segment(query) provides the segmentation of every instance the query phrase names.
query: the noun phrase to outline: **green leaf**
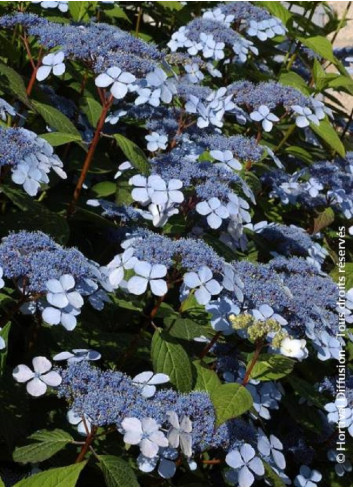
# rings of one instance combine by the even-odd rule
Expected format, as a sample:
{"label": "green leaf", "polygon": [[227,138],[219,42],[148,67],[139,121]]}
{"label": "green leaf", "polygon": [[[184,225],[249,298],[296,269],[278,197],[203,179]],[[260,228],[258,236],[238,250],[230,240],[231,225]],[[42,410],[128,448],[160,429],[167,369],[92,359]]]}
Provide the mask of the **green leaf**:
{"label": "green leaf", "polygon": [[108,487],[140,487],[135,474],[133,470],[128,463],[121,458],[115,456],[109,455],[105,455],[103,456],[99,456],[99,466],[103,472],[106,483]]}
{"label": "green leaf", "polygon": [[51,128],[55,129],[59,132],[70,134],[77,136],[81,140],[82,140],[81,136],[79,132],[72,122],[63,113],[51,106],[37,101],[33,101],[32,104],[37,112],[42,116],[45,121]]}
{"label": "green leaf", "polygon": [[218,376],[214,370],[211,370],[205,367],[200,360],[192,362],[196,370],[196,381],[193,389],[196,390],[205,391],[209,393],[213,392],[216,389],[221,386],[221,382]]}
{"label": "green leaf", "polygon": [[90,17],[88,11],[91,5],[91,2],[85,1],[70,1],[69,4],[69,10],[72,17],[74,21],[80,21],[85,20],[85,21],[89,20]]}
{"label": "green leaf", "polygon": [[279,78],[279,82],[283,85],[287,86],[291,86],[297,89],[306,95],[310,95],[310,91],[308,88],[308,83],[301,76],[294,72],[291,71],[286,73],[282,73]]}
{"label": "green leaf", "polygon": [[[345,287],[346,291],[353,287],[353,263],[351,262],[346,262],[344,268],[340,270],[339,270],[337,266],[330,273],[330,275],[334,281],[338,283],[339,279],[343,276],[345,277]],[[344,274],[342,273],[343,271],[344,269]]]}
{"label": "green leaf", "polygon": [[250,409],[253,403],[252,396],[244,386],[236,383],[228,383],[220,386],[213,390],[210,394],[211,399],[215,409],[217,422],[218,426],[230,419],[238,417]]}
{"label": "green leaf", "polygon": [[20,481],[13,486],[16,487],[75,487],[80,474],[87,462],[82,462],[64,467],[61,467],[47,470],[33,475]]}
{"label": "green leaf", "polygon": [[310,127],[322,140],[342,157],[346,156],[345,155],[345,149],[342,143],[335,130],[330,123],[327,118],[322,120],[319,125],[313,124],[315,123],[310,123]]}
{"label": "green leaf", "polygon": [[313,228],[312,233],[315,234],[317,233],[324,228],[328,226],[334,222],[335,216],[333,209],[330,206],[323,211],[319,213],[317,217],[314,218]]}
{"label": "green leaf", "polygon": [[5,485],[2,479],[1,478],[0,476],[0,487],[5,487]]}
{"label": "green leaf", "polygon": [[149,164],[147,158],[144,153],[136,144],[125,137],[119,134],[115,134],[114,136],[119,146],[132,165],[143,174],[149,174]]}
{"label": "green leaf", "polygon": [[263,460],[263,464],[265,469],[265,476],[266,480],[269,480],[271,484],[271,487],[285,487],[286,485],[285,483],[272,468],[268,463]]}
{"label": "green leaf", "polygon": [[72,142],[78,141],[82,141],[82,137],[74,134],[71,134],[59,132],[50,132],[52,133],[48,133],[42,134],[40,136],[41,138],[46,140],[50,145],[54,147],[63,145]]}
{"label": "green leaf", "polygon": [[260,3],[259,4],[260,7],[265,7],[270,13],[276,17],[277,17],[286,25],[288,21],[292,16],[288,9],[287,9],[279,2],[275,1],[264,1]]}
{"label": "green leaf", "polygon": [[159,1],[155,3],[157,3],[161,5],[161,6],[170,10],[180,11],[183,7],[183,5],[178,1]]}
{"label": "green leaf", "polygon": [[91,126],[95,128],[101,115],[102,111],[102,105],[97,101],[93,98],[89,97],[84,97],[82,101],[81,108],[82,112],[85,114]]}
{"label": "green leaf", "polygon": [[307,38],[301,37],[297,37],[298,41],[299,41],[305,46],[309,48],[319,55],[327,60],[331,61],[332,63],[336,64],[337,60],[334,55],[332,45],[330,41],[326,37],[320,36],[315,36]]}
{"label": "green leaf", "polygon": [[8,338],[11,326],[11,322],[7,322],[5,326],[1,329],[0,333],[0,337],[5,341],[6,347],[5,349],[0,351],[0,375],[2,375],[5,369],[8,347]]}
{"label": "green leaf", "polygon": [[179,317],[175,315],[171,317],[165,318],[164,322],[167,327],[167,333],[176,338],[189,341],[193,341],[194,338],[202,335],[209,336],[211,328],[207,326],[208,320],[206,315],[205,324],[203,321],[197,322],[190,318]]}
{"label": "green leaf", "polygon": [[192,388],[193,379],[192,376],[192,365],[188,355],[181,345],[171,336],[158,329],[155,331],[152,339],[151,352],[152,361],[155,372],[168,374],[171,382],[180,392],[189,392]]}
{"label": "green leaf", "polygon": [[104,15],[108,16],[106,17],[122,19],[126,21],[131,24],[131,22],[129,18],[126,14],[122,8],[115,5],[114,8],[110,9],[105,9],[104,11]]}
{"label": "green leaf", "polygon": [[310,165],[313,161],[313,157],[311,153],[303,148],[298,146],[288,146],[285,150],[285,152],[294,156],[300,159],[306,163]]}
{"label": "green leaf", "polygon": [[60,429],[57,429],[53,431],[42,430],[35,433],[29,437],[29,439],[39,441],[39,443],[34,443],[21,447],[16,448],[13,454],[13,460],[16,462],[25,464],[30,463],[37,463],[48,459],[61,450],[69,443],[73,441],[71,435]]}
{"label": "green leaf", "polygon": [[[252,370],[250,378],[262,381],[266,381],[275,380],[282,378],[288,375],[293,369],[295,364],[295,360],[281,355],[269,354],[261,354],[259,358]],[[248,367],[252,361],[250,357]]]}
{"label": "green leaf", "polygon": [[314,405],[320,409],[323,409],[323,407],[326,402],[323,397],[313,388],[312,384],[303,379],[296,376],[292,374],[288,379],[288,381],[297,395],[309,401]]}
{"label": "green leaf", "polygon": [[8,66],[0,62],[0,77],[3,76],[5,77],[7,81],[5,85],[1,84],[5,90],[9,90],[11,94],[15,96],[20,100],[27,105],[31,105],[26,92],[26,88],[24,82],[22,78],[15,70]]}
{"label": "green leaf", "polygon": [[92,191],[95,193],[98,198],[110,196],[115,194],[117,186],[115,182],[105,181],[97,184],[92,187]]}
{"label": "green leaf", "polygon": [[348,91],[349,93],[353,95],[353,82],[352,78],[347,76],[341,75],[340,75],[328,82],[328,86],[329,88],[340,89]]}

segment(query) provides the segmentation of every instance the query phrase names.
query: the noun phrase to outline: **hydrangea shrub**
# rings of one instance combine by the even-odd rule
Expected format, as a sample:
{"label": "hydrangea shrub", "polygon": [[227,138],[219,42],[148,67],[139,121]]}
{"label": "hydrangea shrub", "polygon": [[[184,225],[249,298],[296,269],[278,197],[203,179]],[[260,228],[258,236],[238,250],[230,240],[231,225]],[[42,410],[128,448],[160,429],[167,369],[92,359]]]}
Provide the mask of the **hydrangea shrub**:
{"label": "hydrangea shrub", "polygon": [[[350,485],[353,450],[353,246],[353,173],[352,118],[339,98],[353,96],[351,47],[334,51],[328,37],[335,38],[349,16],[349,4],[341,20],[324,2],[113,2],[34,1],[0,3],[0,484],[43,487],[60,486],[237,486],[305,487]],[[345,435],[344,457],[337,446],[339,421]],[[319,25],[317,16],[324,11],[327,19]]]}

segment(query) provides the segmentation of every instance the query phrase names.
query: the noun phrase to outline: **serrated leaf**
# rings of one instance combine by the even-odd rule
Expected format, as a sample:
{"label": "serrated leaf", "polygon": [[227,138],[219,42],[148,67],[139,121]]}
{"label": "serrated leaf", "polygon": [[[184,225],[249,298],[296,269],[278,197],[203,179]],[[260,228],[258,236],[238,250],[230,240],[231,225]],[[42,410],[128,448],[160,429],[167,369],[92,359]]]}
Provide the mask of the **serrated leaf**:
{"label": "serrated leaf", "polygon": [[41,462],[50,458],[65,447],[69,443],[73,441],[71,435],[60,429],[57,429],[53,431],[42,430],[35,433],[28,438],[40,442],[38,443],[34,443],[21,447],[16,448],[13,454],[13,459],[15,462],[24,464]]}
{"label": "serrated leaf", "polygon": [[47,470],[33,475],[27,478],[23,479],[14,485],[14,487],[75,487],[80,474],[87,462],[83,462],[75,464],[64,467],[61,467]]}
{"label": "serrated leaf", "polygon": [[82,137],[74,134],[63,133],[61,132],[50,132],[52,133],[48,133],[42,134],[40,136],[41,138],[46,140],[50,145],[54,147],[63,145],[72,142],[78,141],[82,141]]}
{"label": "serrated leaf", "polygon": [[22,78],[15,70],[8,66],[0,62],[0,77],[3,76],[5,77],[7,81],[6,85],[4,85],[4,89],[9,90],[12,95],[16,96],[20,100],[27,105],[31,105],[26,92],[26,88],[24,82]]}
{"label": "serrated leaf", "polygon": [[243,414],[251,408],[253,403],[253,400],[251,395],[245,387],[237,383],[228,383],[220,386],[211,392],[210,396],[215,409],[217,422],[218,426],[230,419],[236,418]]}
{"label": "serrated leaf", "polygon": [[119,134],[115,134],[114,136],[119,146],[132,165],[143,174],[146,175],[149,173],[149,164],[147,158],[144,153],[135,143],[131,141],[127,138]]}
{"label": "serrated leaf", "polygon": [[319,213],[317,217],[314,218],[314,220],[312,234],[316,234],[317,233],[334,222],[335,216],[333,209],[329,207],[330,208],[326,208],[323,212]]}
{"label": "serrated leaf", "polygon": [[205,367],[200,360],[192,362],[196,370],[196,381],[193,389],[196,390],[205,391],[209,393],[213,392],[216,389],[222,384],[218,376],[214,370],[211,370]]}
{"label": "serrated leaf", "polygon": [[319,125],[313,124],[315,123],[310,123],[310,127],[322,140],[342,157],[346,156],[345,155],[345,148],[337,134],[335,130],[330,123],[327,118],[322,120]]}
{"label": "serrated leaf", "polygon": [[[286,376],[293,370],[295,364],[295,360],[281,355],[269,354],[261,354],[259,358],[252,370],[250,378],[258,380],[263,381],[277,380]],[[250,357],[248,367],[251,362],[251,358]]]}
{"label": "serrated leaf", "polygon": [[82,101],[81,108],[82,111],[86,116],[88,120],[92,127],[96,127],[102,112],[102,106],[99,102],[94,99],[90,97],[84,97]]}
{"label": "serrated leaf", "polygon": [[50,128],[52,128],[59,132],[70,134],[77,136],[81,141],[82,139],[80,133],[68,117],[66,117],[63,113],[51,106],[37,101],[33,101],[32,104],[35,109],[43,118]]}
{"label": "serrated leaf", "polygon": [[181,345],[171,336],[158,329],[155,331],[152,339],[151,352],[152,361],[155,372],[168,374],[171,382],[180,392],[189,392],[192,388],[193,381],[192,370],[192,365],[188,355]]}
{"label": "serrated leaf", "polygon": [[133,470],[128,463],[124,460],[122,458],[110,455],[105,455],[103,456],[99,456],[99,466],[103,472],[106,483],[108,487],[138,487],[140,486]]}

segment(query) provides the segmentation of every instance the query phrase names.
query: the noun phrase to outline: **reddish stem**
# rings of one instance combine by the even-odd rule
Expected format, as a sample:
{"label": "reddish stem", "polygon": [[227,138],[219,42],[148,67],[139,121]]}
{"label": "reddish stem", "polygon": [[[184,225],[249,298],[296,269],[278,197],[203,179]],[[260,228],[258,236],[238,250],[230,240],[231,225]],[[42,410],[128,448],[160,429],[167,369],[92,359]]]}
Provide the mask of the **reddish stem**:
{"label": "reddish stem", "polygon": [[202,359],[206,356],[209,351],[214,345],[217,341],[221,335],[222,333],[219,331],[206,346],[201,353],[199,357],[201,359]]}
{"label": "reddish stem", "polygon": [[101,132],[103,128],[106,116],[112,104],[113,98],[112,94],[105,102],[99,119],[97,125],[94,136],[86,156],[80,176],[74,191],[73,198],[69,206],[67,213],[67,217],[70,217],[74,211],[82,189],[85,180],[91,164],[97,146],[100,138]]}
{"label": "reddish stem", "polygon": [[42,47],[39,52],[39,54],[38,61],[33,70],[32,73],[31,77],[26,90],[27,95],[30,96],[36,80],[36,75],[39,68],[41,64],[42,60]]}
{"label": "reddish stem", "polygon": [[90,447],[90,446],[94,439],[97,429],[96,427],[93,427],[91,431],[88,435],[82,448],[75,462],[75,463],[79,463],[82,462],[86,454]]}
{"label": "reddish stem", "polygon": [[249,381],[252,371],[258,359],[260,354],[263,347],[263,341],[259,341],[256,346],[256,348],[250,364],[247,370],[246,371],[242,384],[244,386],[246,386]]}

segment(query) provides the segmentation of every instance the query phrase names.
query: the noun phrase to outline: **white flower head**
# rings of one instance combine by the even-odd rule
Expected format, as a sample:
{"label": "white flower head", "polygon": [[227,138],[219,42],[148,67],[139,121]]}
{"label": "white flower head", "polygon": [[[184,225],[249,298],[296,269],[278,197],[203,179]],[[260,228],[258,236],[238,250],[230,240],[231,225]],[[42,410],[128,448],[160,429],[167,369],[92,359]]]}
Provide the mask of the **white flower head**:
{"label": "white flower head", "polygon": [[285,356],[292,358],[296,358],[299,360],[305,359],[308,355],[308,351],[306,347],[306,340],[302,339],[292,339],[288,337],[281,342],[280,353]]}
{"label": "white flower head", "polygon": [[12,374],[15,380],[20,383],[27,383],[26,389],[29,394],[34,397],[39,397],[46,393],[48,386],[53,387],[57,387],[62,382],[61,376],[56,372],[51,370],[52,366],[51,362],[45,357],[39,356],[33,358],[32,362],[33,368],[33,372],[28,366],[21,364],[14,369]]}
{"label": "white flower head", "polygon": [[127,93],[130,87],[135,81],[136,79],[134,75],[128,72],[124,72],[118,67],[110,67],[106,72],[101,74],[95,79],[95,83],[97,87],[103,88],[110,87],[111,94],[117,99],[123,99]]}
{"label": "white flower head", "polygon": [[154,374],[152,371],[145,371],[135,376],[132,380],[133,384],[137,386],[141,389],[141,393],[143,397],[148,398],[152,397],[156,391],[156,385],[167,383],[170,379],[168,375],[161,373]]}
{"label": "white flower head", "polygon": [[180,447],[185,456],[190,457],[192,456],[192,422],[188,416],[183,416],[180,421],[177,414],[173,411],[168,413],[168,414],[171,427],[168,432],[168,440],[171,447],[176,448]]}
{"label": "white flower head", "polygon": [[61,76],[65,71],[65,65],[63,61],[65,56],[63,50],[55,53],[51,53],[43,57],[42,64],[37,71],[36,76],[37,81],[43,81],[49,76],[52,71],[55,76]]}
{"label": "white flower head", "polygon": [[279,121],[279,119],[275,114],[271,113],[269,108],[265,105],[260,105],[257,110],[253,111],[250,115],[250,118],[255,121],[260,122],[261,122],[263,130],[266,132],[270,132],[271,131],[273,127],[273,123]]}
{"label": "white flower head", "polygon": [[144,293],[149,285],[153,294],[157,296],[162,296],[166,294],[168,290],[167,282],[163,279],[167,273],[167,269],[165,265],[161,264],[151,264],[145,261],[139,261],[135,264],[134,269],[136,275],[129,279],[127,283],[127,288],[129,292],[136,295],[140,295]]}
{"label": "white flower head", "polygon": [[139,445],[142,454],[148,458],[152,458],[156,456],[160,447],[168,447],[168,440],[160,429],[160,425],[152,418],[144,418],[140,421],[138,418],[132,417],[127,417],[122,422],[122,427],[125,433],[124,436],[124,442],[131,445]]}

